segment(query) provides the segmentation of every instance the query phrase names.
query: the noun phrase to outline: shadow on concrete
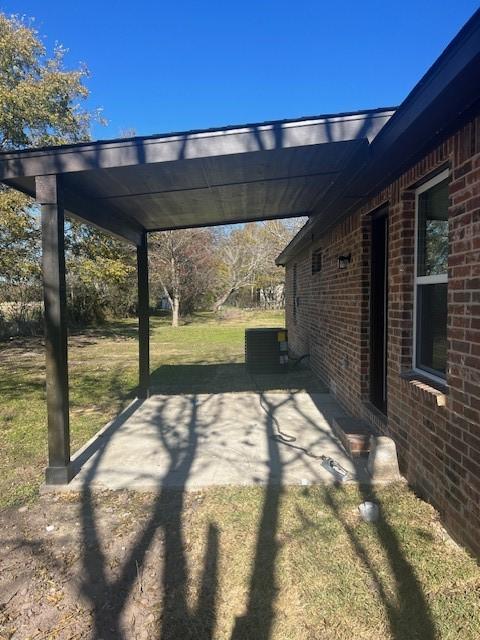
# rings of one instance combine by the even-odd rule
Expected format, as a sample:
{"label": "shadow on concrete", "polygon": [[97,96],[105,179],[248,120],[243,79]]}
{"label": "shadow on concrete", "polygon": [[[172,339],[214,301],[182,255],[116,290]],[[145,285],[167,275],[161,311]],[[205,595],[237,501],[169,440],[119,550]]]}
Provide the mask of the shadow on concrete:
{"label": "shadow on concrete", "polygon": [[[198,414],[201,404],[209,410],[209,422],[201,428],[214,428],[220,418],[221,405],[211,402],[211,398],[191,393],[180,398],[166,395],[149,420],[158,426],[157,438],[168,452],[169,464],[165,481],[158,488],[148,517],[124,561],[120,575],[109,579],[108,560],[102,549],[102,541],[97,521],[92,485],[99,465],[115,430],[140,408],[139,400],[135,402],[100,436],[101,444],[82,491],[82,516],[84,577],[81,587],[82,594],[91,604],[96,640],[122,640],[125,636],[121,621],[127,601],[135,585],[153,540],[159,533],[164,539],[163,573],[159,577],[163,599],[159,606],[159,621],[152,636],[163,640],[211,640],[215,637],[219,575],[219,531],[215,523],[209,522],[202,570],[199,579],[197,604],[192,608],[189,603],[191,576],[188,568],[184,526],[185,488],[202,434],[198,429]],[[278,539],[279,513],[283,493],[280,448],[284,445],[276,439],[276,415],[284,402],[295,400],[294,394],[288,394],[288,398],[274,403],[257,388],[264,409],[262,418],[268,449],[268,480],[264,489],[262,510],[257,533],[245,613],[236,619],[230,640],[271,640],[275,618],[275,604],[279,586],[277,582],[275,570],[279,547]],[[426,599],[413,569],[405,557],[395,532],[383,517],[374,527],[378,540],[386,555],[395,579],[396,591],[393,596],[384,589],[382,581],[354,529],[342,516],[341,507],[343,487],[337,486],[324,488],[324,499],[343,526],[359,561],[370,574],[386,610],[393,640],[435,640],[435,629]],[[378,499],[373,488],[361,488],[365,499]],[[180,421],[188,422],[187,432],[182,435],[174,426]],[[92,454],[95,447],[91,445],[82,452],[83,459]],[[222,371],[236,370],[236,365],[218,365]],[[236,378],[231,379],[230,391],[238,389]],[[175,481],[177,488],[167,488],[169,478]],[[212,390],[211,379],[202,389]],[[173,417],[170,409],[173,401],[176,408]],[[299,415],[303,409],[297,404]]]}
{"label": "shadow on concrete", "polygon": [[144,401],[141,399],[136,399],[128,405],[121,413],[103,428],[81,448],[76,452],[72,458],[72,469],[74,476],[78,473],[87,461],[91,458],[98,452],[107,447],[110,440],[122,425],[140,408]]}

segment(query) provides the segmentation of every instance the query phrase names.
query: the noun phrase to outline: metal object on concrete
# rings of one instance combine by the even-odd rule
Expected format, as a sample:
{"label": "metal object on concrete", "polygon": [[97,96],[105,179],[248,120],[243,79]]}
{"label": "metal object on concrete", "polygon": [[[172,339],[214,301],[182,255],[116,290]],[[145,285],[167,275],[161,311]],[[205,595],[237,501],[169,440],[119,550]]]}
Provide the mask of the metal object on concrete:
{"label": "metal object on concrete", "polygon": [[367,468],[371,477],[374,482],[395,482],[401,480],[395,443],[391,438],[384,436],[372,436],[371,441],[371,449],[368,459]]}
{"label": "metal object on concrete", "polygon": [[[251,392],[180,395],[154,395],[128,409],[88,443],[73,459],[73,464],[80,470],[70,484],[61,489],[80,490],[89,487],[154,491],[167,487],[191,490],[216,485],[268,485],[336,484],[339,480],[317,460],[297,449],[271,439],[274,432],[273,420],[295,437],[297,443],[311,453],[331,457],[348,472],[350,481],[368,483],[369,477],[363,465],[348,457],[331,429],[333,416],[345,414],[329,393],[283,392],[274,391],[261,393]],[[268,413],[260,405],[261,398],[268,408]]]}
{"label": "metal object on concrete", "polygon": [[340,465],[337,461],[330,457],[326,456],[322,456],[322,460],[321,465],[326,469],[340,482],[346,482],[349,478],[349,474],[347,470]]}

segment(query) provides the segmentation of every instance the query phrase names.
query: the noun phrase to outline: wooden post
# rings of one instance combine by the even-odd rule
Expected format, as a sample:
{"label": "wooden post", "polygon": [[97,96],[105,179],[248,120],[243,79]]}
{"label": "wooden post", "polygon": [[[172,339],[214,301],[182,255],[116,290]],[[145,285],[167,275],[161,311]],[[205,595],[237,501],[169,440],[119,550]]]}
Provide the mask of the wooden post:
{"label": "wooden post", "polygon": [[69,405],[66,300],[64,238],[64,213],[61,192],[56,175],[36,176],[36,200],[41,206],[42,256],[45,321],[46,366],[48,428],[48,466],[46,470],[46,484],[61,484],[68,483],[73,475],[70,460]]}
{"label": "wooden post", "polygon": [[138,398],[147,398],[149,394],[150,380],[149,347],[149,293],[147,233],[144,231],[140,245],[137,246],[137,265],[138,287],[138,319],[139,341],[139,383]]}

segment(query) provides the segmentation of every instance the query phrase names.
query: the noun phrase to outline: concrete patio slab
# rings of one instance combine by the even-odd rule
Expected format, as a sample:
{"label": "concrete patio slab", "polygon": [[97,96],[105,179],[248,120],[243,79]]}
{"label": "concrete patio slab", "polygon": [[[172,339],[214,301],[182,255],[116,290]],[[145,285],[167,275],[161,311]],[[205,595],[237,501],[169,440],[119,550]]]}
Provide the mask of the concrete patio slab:
{"label": "concrete patio slab", "polygon": [[164,487],[192,489],[218,485],[242,485],[334,483],[336,479],[314,456],[329,455],[348,470],[352,481],[369,481],[363,461],[351,461],[331,428],[332,419],[346,414],[329,393],[283,392],[249,392],[190,395],[155,395],[142,402],[137,401],[92,439],[73,459],[78,475],[67,485],[69,490],[81,490],[87,486],[113,489],[157,490]]}

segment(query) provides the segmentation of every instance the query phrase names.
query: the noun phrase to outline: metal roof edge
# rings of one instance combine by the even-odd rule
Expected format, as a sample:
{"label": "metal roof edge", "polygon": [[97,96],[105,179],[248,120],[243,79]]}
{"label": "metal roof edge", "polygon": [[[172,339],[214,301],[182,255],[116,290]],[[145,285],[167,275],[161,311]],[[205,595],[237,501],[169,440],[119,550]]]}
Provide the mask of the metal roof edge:
{"label": "metal roof edge", "polygon": [[398,107],[389,106],[369,109],[323,114],[293,118],[227,125],[219,127],[202,128],[183,131],[178,131],[122,138],[102,139],[77,142],[58,145],[31,147],[20,149],[7,150],[0,152],[0,158],[6,158],[38,153],[46,153],[58,151],[65,151],[107,145],[125,145],[160,140],[167,138],[184,138],[188,136],[210,136],[256,128],[269,127],[280,125],[301,125],[313,122],[350,119],[355,118],[359,119],[363,116],[376,116],[380,117],[386,114],[393,114]]}
{"label": "metal roof edge", "polygon": [[[417,103],[426,101],[426,107],[436,97],[440,95],[448,86],[474,59],[480,55],[480,8],[472,16],[408,94],[399,107],[379,133],[372,144],[372,155],[376,154],[385,146],[390,146],[392,142],[388,138],[398,136],[396,129],[404,130],[406,125],[402,121],[417,117],[421,106],[417,107]],[[465,52],[462,56],[462,47],[465,47]],[[433,96],[428,94],[429,89]],[[446,77],[442,77],[442,72]],[[450,71],[449,66],[453,67]]]}

